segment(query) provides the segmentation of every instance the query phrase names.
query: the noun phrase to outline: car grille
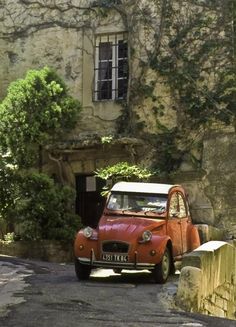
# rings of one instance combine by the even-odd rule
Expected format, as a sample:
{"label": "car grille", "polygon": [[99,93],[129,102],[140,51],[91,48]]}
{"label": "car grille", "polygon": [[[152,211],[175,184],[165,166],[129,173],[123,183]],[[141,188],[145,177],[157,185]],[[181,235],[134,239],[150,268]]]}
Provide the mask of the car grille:
{"label": "car grille", "polygon": [[103,252],[107,252],[122,253],[128,253],[129,245],[129,244],[122,242],[117,242],[111,241],[113,242],[104,242],[102,246],[102,248]]}

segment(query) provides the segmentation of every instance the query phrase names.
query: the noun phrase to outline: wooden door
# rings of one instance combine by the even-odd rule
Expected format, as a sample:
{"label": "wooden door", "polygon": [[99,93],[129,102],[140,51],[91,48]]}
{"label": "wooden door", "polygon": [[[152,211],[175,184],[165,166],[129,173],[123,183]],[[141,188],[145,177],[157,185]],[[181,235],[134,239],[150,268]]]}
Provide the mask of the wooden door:
{"label": "wooden door", "polygon": [[81,217],[83,225],[87,226],[96,227],[103,211],[104,206],[105,202],[105,197],[101,196],[101,192],[104,185],[105,185],[105,181],[98,178],[93,175],[76,175],[76,213]]}

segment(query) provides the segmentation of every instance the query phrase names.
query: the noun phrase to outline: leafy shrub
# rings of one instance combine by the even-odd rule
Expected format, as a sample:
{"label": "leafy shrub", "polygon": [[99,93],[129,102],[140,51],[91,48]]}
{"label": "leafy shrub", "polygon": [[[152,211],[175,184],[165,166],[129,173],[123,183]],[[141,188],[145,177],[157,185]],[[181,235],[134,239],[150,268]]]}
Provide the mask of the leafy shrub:
{"label": "leafy shrub", "polygon": [[[149,170],[147,169],[137,165],[130,164],[127,162],[119,162],[119,163],[99,169],[96,170],[95,173],[98,177],[104,180],[108,180],[112,181],[112,184],[116,183],[116,182],[124,180],[129,181],[140,181],[147,180],[154,174]],[[109,191],[109,190],[106,186],[102,189],[104,190],[101,194],[106,197]]]}
{"label": "leafy shrub", "polygon": [[115,182],[121,180],[147,180],[152,174],[150,170],[141,167],[137,165],[133,165],[126,162],[120,162],[112,166],[108,166],[104,168],[100,169],[99,169],[95,172],[97,176],[105,180],[111,179]]}
{"label": "leafy shrub", "polygon": [[8,233],[4,235],[4,240],[6,243],[10,243],[14,241],[15,235],[13,231],[12,233]]}
{"label": "leafy shrub", "polygon": [[1,184],[0,191],[0,238],[4,239],[4,235],[8,232],[11,232],[14,220],[14,214],[15,200],[17,197],[17,193],[18,189],[17,184],[17,177],[15,171],[14,166],[8,164],[6,158],[2,157],[0,161],[0,186]]}
{"label": "leafy shrub", "polygon": [[0,105],[0,151],[11,156],[14,163],[20,168],[27,168],[40,163],[41,148],[57,140],[60,136],[74,128],[78,120],[78,115],[81,110],[81,105],[79,101],[73,98],[68,94],[68,90],[63,80],[50,68],[46,67],[40,70],[29,70],[24,79],[19,79],[13,82],[9,85],[7,95]]}
{"label": "leafy shrub", "polygon": [[40,70],[29,70],[24,79],[19,79],[11,83],[8,89],[7,95],[0,104],[0,233],[2,238],[8,232],[13,232],[17,223],[21,239],[72,239],[76,230],[80,227],[80,218],[73,214],[74,194],[70,188],[56,184],[46,174],[25,172],[26,169],[37,166],[41,173],[44,147],[52,144],[76,125],[81,107],[80,102],[69,95],[68,89],[62,79],[51,68],[45,67]]}
{"label": "leafy shrub", "polygon": [[50,178],[46,175],[41,173],[27,173],[21,175],[21,186],[19,198],[16,204],[16,215],[15,220],[18,224],[19,232],[21,239],[25,239],[32,240],[41,239],[72,240],[74,237],[76,232],[81,226],[81,222],[79,216],[73,214],[73,208],[75,195],[74,191],[70,187],[57,184]]}

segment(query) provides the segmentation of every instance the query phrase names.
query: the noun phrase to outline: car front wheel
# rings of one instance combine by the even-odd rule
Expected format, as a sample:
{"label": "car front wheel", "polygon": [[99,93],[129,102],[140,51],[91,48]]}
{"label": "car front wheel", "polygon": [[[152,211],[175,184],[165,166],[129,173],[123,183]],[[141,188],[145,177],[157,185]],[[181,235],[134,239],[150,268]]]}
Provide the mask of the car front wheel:
{"label": "car front wheel", "polygon": [[162,258],[161,262],[155,266],[155,268],[153,272],[154,279],[156,283],[158,283],[162,284],[166,282],[170,273],[171,265],[171,257],[170,250],[167,248],[166,248]]}
{"label": "car front wheel", "polygon": [[80,280],[85,280],[89,279],[89,278],[91,271],[91,267],[86,265],[81,264],[78,260],[78,259],[75,258],[75,269],[76,275],[79,281]]}

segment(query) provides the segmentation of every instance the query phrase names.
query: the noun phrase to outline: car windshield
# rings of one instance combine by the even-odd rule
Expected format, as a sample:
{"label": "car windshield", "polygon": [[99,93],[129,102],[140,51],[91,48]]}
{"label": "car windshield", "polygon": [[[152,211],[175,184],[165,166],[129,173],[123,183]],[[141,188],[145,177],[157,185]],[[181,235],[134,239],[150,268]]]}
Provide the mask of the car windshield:
{"label": "car windshield", "polygon": [[111,194],[107,204],[107,208],[110,210],[135,211],[135,212],[142,211],[146,212],[150,211],[159,213],[163,213],[165,210],[166,212],[167,195],[163,194],[144,194],[124,193],[120,193],[116,192],[118,193],[113,193]]}

